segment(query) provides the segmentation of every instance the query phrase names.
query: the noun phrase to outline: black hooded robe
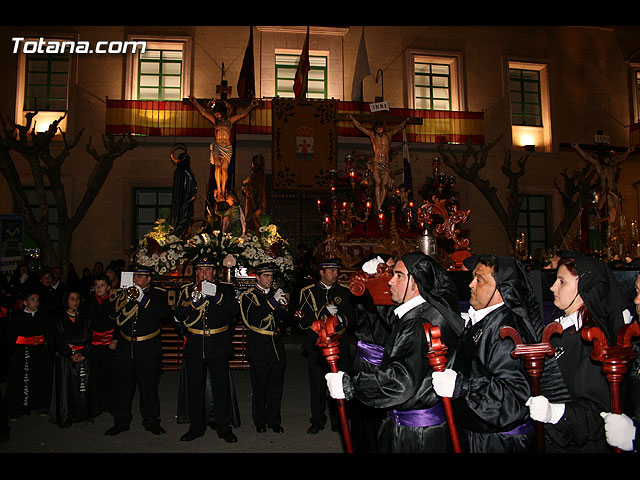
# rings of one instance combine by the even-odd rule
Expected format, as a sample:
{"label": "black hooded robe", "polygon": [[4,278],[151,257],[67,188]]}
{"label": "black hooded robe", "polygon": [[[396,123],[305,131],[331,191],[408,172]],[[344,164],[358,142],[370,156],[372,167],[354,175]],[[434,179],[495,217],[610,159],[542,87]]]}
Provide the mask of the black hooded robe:
{"label": "black hooded robe", "polygon": [[[501,338],[500,331],[503,326],[509,326],[518,331],[524,344],[537,343],[541,340],[543,324],[538,301],[535,297],[528,277],[521,264],[511,257],[499,257],[496,286],[505,304],[496,308],[475,324],[465,329],[453,368],[458,373],[452,400],[453,411],[459,431],[462,450],[469,453],[522,453],[535,451],[535,435],[533,426],[529,419],[529,410],[525,403],[531,394],[530,381],[521,360],[511,356],[514,346],[512,340]],[[551,401],[566,401],[568,397],[556,362],[552,359],[546,362],[541,381],[541,388]],[[474,256],[465,260],[465,266],[473,272],[479,257]]]}
{"label": "black hooded robe", "polygon": [[[604,422],[599,413],[605,411],[610,411],[610,399],[609,386],[599,363],[589,357],[595,345],[582,339],[580,330],[570,327],[561,334],[552,336],[550,341],[556,352],[555,356],[570,394],[571,400],[565,404],[565,412],[556,424],[545,424],[545,435],[546,451],[553,453],[610,453],[613,449],[607,444],[604,428]],[[602,261],[571,251],[565,251],[561,257],[571,257],[575,259],[579,277],[578,292],[599,328],[604,332],[611,346],[615,341],[615,335],[624,323],[622,313],[626,307],[626,300],[608,266]]]}
{"label": "black hooded robe", "polygon": [[410,274],[414,278],[425,301],[407,312],[400,318],[395,316],[391,322],[391,331],[386,343],[379,368],[368,372],[362,371],[351,376],[346,373],[343,382],[346,399],[356,398],[365,404],[376,408],[388,410],[388,415],[382,422],[378,435],[378,450],[384,453],[443,453],[452,451],[447,421],[429,426],[406,426],[397,421],[395,413],[402,415],[410,411],[425,410],[442,405],[432,386],[431,374],[432,370],[426,357],[428,346],[423,324],[429,323],[440,328],[442,341],[447,347],[448,362],[452,363],[462,325],[462,319],[440,299],[449,297],[453,283],[449,283],[446,273],[430,258],[420,253],[405,255],[402,259]]}

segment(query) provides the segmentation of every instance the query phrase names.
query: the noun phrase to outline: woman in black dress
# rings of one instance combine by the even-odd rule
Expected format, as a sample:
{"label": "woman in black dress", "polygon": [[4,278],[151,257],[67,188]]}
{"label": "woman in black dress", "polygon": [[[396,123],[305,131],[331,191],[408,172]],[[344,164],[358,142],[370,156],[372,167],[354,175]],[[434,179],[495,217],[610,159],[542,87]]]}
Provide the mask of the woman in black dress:
{"label": "woman in black dress", "polygon": [[80,304],[80,292],[70,291],[64,295],[64,304],[65,308],[55,319],[53,325],[53,342],[55,350],[53,384],[50,409],[50,421],[62,427],[69,427],[73,423],[89,420],[91,416],[89,382],[90,377],[89,358],[89,352],[91,344],[91,333],[89,317],[77,311]]}

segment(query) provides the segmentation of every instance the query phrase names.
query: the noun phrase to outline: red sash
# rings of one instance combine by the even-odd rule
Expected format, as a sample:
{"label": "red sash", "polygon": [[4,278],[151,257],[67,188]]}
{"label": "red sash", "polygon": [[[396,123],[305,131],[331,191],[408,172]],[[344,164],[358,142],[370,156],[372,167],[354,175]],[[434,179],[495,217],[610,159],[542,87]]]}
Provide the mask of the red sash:
{"label": "red sash", "polygon": [[107,331],[103,332],[99,332],[93,331],[92,342],[93,345],[109,345],[113,339],[113,335],[114,329]]}
{"label": "red sash", "polygon": [[44,335],[38,335],[40,336],[36,336],[28,337],[18,336],[16,340],[16,344],[25,345],[39,345],[44,344],[45,339]]}

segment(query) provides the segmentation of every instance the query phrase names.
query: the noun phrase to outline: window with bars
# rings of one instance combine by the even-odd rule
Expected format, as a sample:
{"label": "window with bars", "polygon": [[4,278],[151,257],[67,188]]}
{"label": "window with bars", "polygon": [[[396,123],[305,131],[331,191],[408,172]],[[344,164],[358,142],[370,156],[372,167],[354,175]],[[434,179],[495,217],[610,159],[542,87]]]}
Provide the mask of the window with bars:
{"label": "window with bars", "polygon": [[[300,55],[290,54],[275,54],[276,86],[276,95],[283,98],[294,98],[293,86]],[[327,98],[327,56],[310,55],[310,69],[308,73],[307,89],[306,98],[323,99]]]}
{"label": "window with bars", "polygon": [[172,188],[166,187],[147,187],[143,188],[133,188],[132,242],[134,243],[148,232],[153,229],[157,220],[162,218],[166,220],[170,216],[172,197]]}
{"label": "window with bars", "polygon": [[547,197],[544,195],[521,195],[520,200],[519,216],[517,228],[519,233],[525,233],[529,251],[531,255],[539,249],[547,249]]}
{"label": "window with bars", "polygon": [[144,53],[140,54],[138,60],[138,83],[137,96],[139,100],[171,100],[176,101],[182,99],[182,81],[183,51],[157,48],[147,48]]}
{"label": "window with bars", "polygon": [[414,84],[415,100],[415,109],[438,110],[452,110],[451,89],[451,68],[449,64],[428,63],[424,62],[416,61],[414,65],[415,85]]}
{"label": "window with bars", "polygon": [[69,68],[69,56],[62,54],[26,54],[25,59],[25,84],[23,110],[28,111],[66,111],[67,107]]}
{"label": "window with bars", "polygon": [[541,89],[540,72],[537,70],[531,70],[516,68],[509,68],[509,77],[512,125],[542,127],[542,121]]}

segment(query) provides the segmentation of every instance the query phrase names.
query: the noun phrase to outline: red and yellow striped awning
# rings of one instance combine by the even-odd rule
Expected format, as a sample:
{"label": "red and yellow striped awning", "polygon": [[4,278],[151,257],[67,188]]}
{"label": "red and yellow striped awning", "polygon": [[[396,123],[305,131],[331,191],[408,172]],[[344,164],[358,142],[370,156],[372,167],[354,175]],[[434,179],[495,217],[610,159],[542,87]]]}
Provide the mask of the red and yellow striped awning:
{"label": "red and yellow striped awning", "polygon": [[[106,99],[106,133],[115,135],[130,133],[136,135],[159,136],[214,136],[212,125],[191,105],[176,101],[156,101],[118,100]],[[385,116],[397,118],[411,117],[419,121],[406,126],[406,135],[409,143],[465,143],[482,144],[484,140],[484,116],[483,112],[437,111],[392,108],[387,111],[375,114],[378,118]],[[253,109],[250,114],[236,123],[236,133],[245,134],[271,134],[272,123],[271,100],[262,100],[259,106]],[[339,101],[337,115],[339,119],[337,123],[339,136],[350,137],[362,136],[349,119],[343,117],[347,114],[370,115],[369,104],[360,102],[347,102]],[[401,133],[393,140],[401,140]]]}

